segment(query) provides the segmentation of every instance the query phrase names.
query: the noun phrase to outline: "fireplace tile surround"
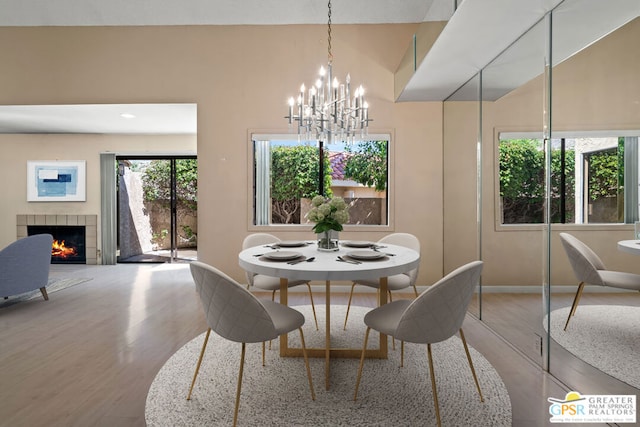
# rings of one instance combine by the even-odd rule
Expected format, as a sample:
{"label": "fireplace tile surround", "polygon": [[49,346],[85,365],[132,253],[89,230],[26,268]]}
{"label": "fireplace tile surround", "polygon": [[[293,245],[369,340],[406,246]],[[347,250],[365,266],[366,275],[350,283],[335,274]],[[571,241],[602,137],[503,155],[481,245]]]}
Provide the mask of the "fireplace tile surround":
{"label": "fireplace tile surround", "polygon": [[55,214],[51,215],[45,214],[19,214],[16,219],[17,229],[17,239],[28,237],[27,225],[85,225],[86,233],[86,264],[95,266],[98,262],[97,237],[97,215],[75,215]]}

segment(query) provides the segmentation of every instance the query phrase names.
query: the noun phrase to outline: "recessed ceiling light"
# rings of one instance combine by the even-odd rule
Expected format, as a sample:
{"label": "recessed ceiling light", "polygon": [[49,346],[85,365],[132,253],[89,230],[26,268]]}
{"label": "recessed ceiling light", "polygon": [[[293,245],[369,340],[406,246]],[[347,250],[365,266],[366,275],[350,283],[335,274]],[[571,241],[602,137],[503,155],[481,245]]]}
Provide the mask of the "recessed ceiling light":
{"label": "recessed ceiling light", "polygon": [[136,118],[136,116],[130,113],[124,113],[120,114],[121,117],[127,119],[131,119]]}

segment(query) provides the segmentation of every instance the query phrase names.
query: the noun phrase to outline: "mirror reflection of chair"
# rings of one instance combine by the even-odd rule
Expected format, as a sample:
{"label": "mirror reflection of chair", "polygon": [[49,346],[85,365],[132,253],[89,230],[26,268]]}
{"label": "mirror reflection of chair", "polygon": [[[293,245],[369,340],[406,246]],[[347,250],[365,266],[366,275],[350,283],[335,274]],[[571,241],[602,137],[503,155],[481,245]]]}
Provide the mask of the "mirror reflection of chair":
{"label": "mirror reflection of chair", "polygon": [[239,371],[233,425],[235,426],[237,422],[244,364],[246,343],[258,343],[273,339],[297,329],[300,333],[301,343],[312,399],[315,400],[315,396],[302,328],[305,321],[304,316],[299,312],[287,306],[270,301],[260,301],[245,288],[227,275],[213,267],[198,261],[193,261],[190,265],[191,273],[205,313],[208,328],[187,398],[190,401],[193,389],[204,354],[211,330],[227,340],[242,343],[241,357]]}
{"label": "mirror reflection of chair", "polygon": [[[400,300],[388,303],[369,312],[364,316],[364,321],[367,326],[354,394],[354,401],[357,400],[358,389],[360,384],[369,334],[372,329],[403,341],[402,354],[404,351],[404,342],[427,344],[427,351],[433,396],[438,427],[441,425],[437,392],[431,348],[431,344],[444,341],[459,332],[481,401],[484,401],[462,328],[467,309],[479,280],[483,264],[481,261],[474,261],[458,268],[421,293],[415,300]],[[457,406],[461,402],[454,402]]]}
{"label": "mirror reflection of chair", "polygon": [[[391,276],[387,278],[388,293],[390,301],[392,301],[392,295],[391,291],[413,287],[415,296],[419,296],[415,285],[418,274],[418,267],[408,272]],[[420,253],[420,242],[414,235],[407,233],[392,233],[380,239],[377,244],[381,246],[388,244],[396,245],[406,247],[414,250]],[[356,285],[362,285],[377,289],[379,293],[379,280],[357,280],[352,283],[343,329],[346,330],[347,321],[352,300],[354,289]]]}
{"label": "mirror reflection of chair", "polygon": [[604,264],[595,252],[584,243],[572,235],[567,233],[559,233],[560,238],[575,275],[579,282],[578,288],[571,307],[564,329],[566,331],[571,317],[574,316],[579,302],[584,289],[585,284],[603,286],[640,291],[640,275],[631,273],[607,270]]}
{"label": "mirror reflection of chair", "polygon": [[[275,292],[280,289],[280,278],[274,277],[246,272],[248,288],[252,286],[264,290],[272,291],[272,301],[275,301]],[[277,237],[267,233],[255,233],[249,235],[244,239],[242,247],[243,250],[254,246],[274,244],[281,240]],[[318,324],[310,281],[306,280],[288,280],[288,288],[306,284],[308,288],[316,329],[318,331]]]}

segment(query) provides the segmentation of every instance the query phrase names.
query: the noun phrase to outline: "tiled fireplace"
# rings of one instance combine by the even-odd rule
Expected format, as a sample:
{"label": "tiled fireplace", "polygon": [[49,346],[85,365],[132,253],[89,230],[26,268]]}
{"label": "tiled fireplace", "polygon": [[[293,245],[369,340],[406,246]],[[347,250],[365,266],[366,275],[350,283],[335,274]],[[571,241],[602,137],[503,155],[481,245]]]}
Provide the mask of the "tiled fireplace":
{"label": "tiled fireplace", "polygon": [[[97,215],[17,215],[17,238],[28,237],[30,227],[32,235],[35,229],[40,229],[40,227],[32,227],[34,226],[49,226],[53,231],[56,227],[66,231],[76,227],[81,227],[85,229],[83,234],[84,239],[83,246],[84,257],[78,259],[83,263],[95,265],[98,261],[97,250]],[[41,228],[45,232],[49,232],[47,227]]]}

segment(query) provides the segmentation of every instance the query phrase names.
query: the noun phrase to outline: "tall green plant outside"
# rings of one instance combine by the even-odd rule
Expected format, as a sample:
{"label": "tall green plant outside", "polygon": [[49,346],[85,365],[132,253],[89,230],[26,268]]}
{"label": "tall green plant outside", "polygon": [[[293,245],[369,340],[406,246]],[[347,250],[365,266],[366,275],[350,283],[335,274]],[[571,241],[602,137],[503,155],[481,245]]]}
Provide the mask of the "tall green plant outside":
{"label": "tall green plant outside", "polygon": [[346,146],[346,150],[350,155],[345,166],[345,176],[353,179],[357,182],[369,187],[374,187],[376,191],[386,191],[388,174],[387,169],[387,141],[363,141],[356,144]]}
{"label": "tall green plant outside", "polygon": [[[538,140],[532,139],[515,139],[500,142],[499,155],[500,168],[499,173],[503,223],[508,224],[542,223],[544,219],[544,153]],[[623,200],[622,195],[624,171],[624,138],[620,138],[618,147],[591,153],[584,155],[588,166],[586,173],[588,177],[587,192],[588,203],[604,205],[608,199],[616,198],[617,206],[616,213],[618,222],[622,221],[619,216],[623,214]],[[565,168],[564,172],[565,184],[564,197],[565,223],[575,223],[575,198],[576,194],[575,169],[575,150],[565,149]],[[555,147],[551,152],[551,223],[562,223],[561,208],[561,178],[563,173],[561,161],[561,149]],[[591,220],[602,221],[601,216],[590,217]],[[578,190],[582,188],[580,183]]]}
{"label": "tall green plant outside", "polygon": [[[171,188],[170,185],[170,162],[165,160],[153,160],[145,169],[142,175],[144,199],[147,201],[161,201],[169,204]],[[197,159],[179,159],[176,163],[176,169],[177,199],[186,203],[194,210],[197,208]]]}
{"label": "tall green plant outside", "polygon": [[[314,146],[297,145],[295,146],[274,146],[271,150],[271,187],[272,209],[272,223],[286,224],[295,223],[300,223],[301,207],[301,198],[310,198],[318,195],[319,157],[318,149]],[[331,171],[329,159],[324,157],[324,184],[326,196],[331,197]]]}

